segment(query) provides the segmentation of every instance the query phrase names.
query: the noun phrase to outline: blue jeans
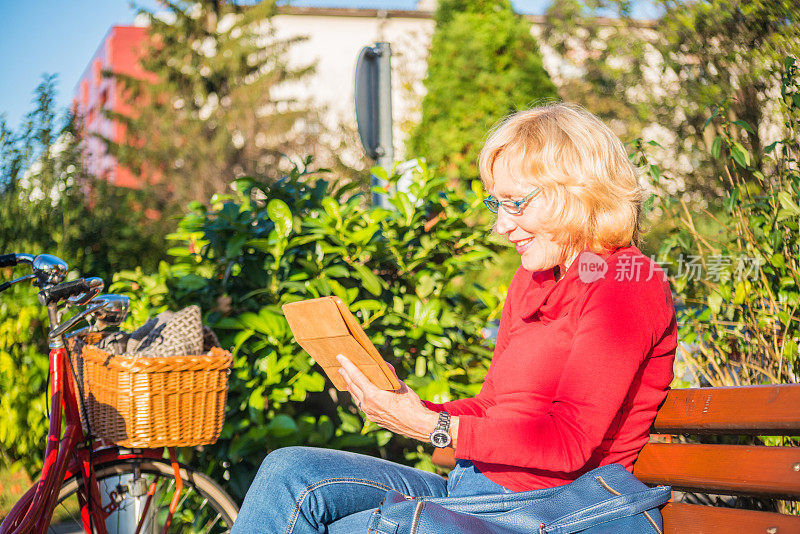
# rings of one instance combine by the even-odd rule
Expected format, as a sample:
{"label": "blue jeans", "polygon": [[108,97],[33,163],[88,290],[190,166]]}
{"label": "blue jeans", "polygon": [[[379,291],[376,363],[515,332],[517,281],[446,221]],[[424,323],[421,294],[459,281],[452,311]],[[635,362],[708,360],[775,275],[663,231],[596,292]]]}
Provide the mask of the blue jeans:
{"label": "blue jeans", "polygon": [[303,447],[289,447],[274,451],[265,458],[247,494],[231,534],[298,534],[317,533],[340,534],[366,533],[367,520],[383,499],[387,490],[392,489],[409,496],[463,496],[512,492],[488,479],[475,468],[471,462],[460,460],[447,479],[438,475],[376,458],[343,451]]}

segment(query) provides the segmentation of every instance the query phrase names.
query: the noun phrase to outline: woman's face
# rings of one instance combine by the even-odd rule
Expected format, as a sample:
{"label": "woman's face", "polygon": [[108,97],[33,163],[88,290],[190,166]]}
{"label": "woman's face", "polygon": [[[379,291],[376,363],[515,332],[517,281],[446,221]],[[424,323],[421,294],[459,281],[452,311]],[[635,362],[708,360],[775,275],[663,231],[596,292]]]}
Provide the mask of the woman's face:
{"label": "woman's face", "polygon": [[[548,200],[544,191],[539,193],[523,207],[522,213],[515,215],[509,214],[501,206],[496,216],[495,230],[500,234],[506,236],[520,254],[522,266],[529,271],[540,271],[550,269],[556,266],[564,266],[568,260],[568,252],[564,246],[552,240],[552,236],[543,230],[543,208],[547,206]],[[499,200],[520,200],[534,190],[535,186],[513,178],[503,165],[495,165],[494,174],[495,181],[490,193]]]}

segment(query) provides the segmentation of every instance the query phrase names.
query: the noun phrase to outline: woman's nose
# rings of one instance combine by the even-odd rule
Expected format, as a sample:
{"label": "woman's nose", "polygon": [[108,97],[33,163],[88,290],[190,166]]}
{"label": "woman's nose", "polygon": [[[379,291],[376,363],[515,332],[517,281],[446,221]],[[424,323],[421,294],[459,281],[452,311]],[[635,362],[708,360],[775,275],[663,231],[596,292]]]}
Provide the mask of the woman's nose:
{"label": "woman's nose", "polygon": [[516,226],[513,216],[509,214],[502,208],[498,209],[495,225],[495,229],[499,234],[504,235],[509,234]]}

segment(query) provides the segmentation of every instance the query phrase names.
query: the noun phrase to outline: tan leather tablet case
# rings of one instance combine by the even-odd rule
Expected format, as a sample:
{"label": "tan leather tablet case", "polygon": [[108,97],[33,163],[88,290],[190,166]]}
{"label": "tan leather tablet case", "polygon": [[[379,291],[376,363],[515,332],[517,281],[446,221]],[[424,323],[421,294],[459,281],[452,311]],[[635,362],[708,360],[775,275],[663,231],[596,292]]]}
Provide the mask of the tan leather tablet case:
{"label": "tan leather tablet case", "polygon": [[322,367],[338,391],[346,391],[345,383],[337,370],[341,367],[335,357],[340,353],[352,361],[378,388],[386,390],[397,390],[400,385],[394,374],[384,361],[355,318],[341,299],[337,297],[324,297],[285,304],[282,309],[296,340]]}

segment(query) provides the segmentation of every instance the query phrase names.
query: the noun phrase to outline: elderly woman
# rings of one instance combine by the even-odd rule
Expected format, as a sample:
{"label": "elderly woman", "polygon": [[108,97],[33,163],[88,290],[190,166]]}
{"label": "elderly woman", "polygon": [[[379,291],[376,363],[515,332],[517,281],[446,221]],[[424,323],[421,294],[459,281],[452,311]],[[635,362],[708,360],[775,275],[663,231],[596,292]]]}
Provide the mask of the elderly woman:
{"label": "elderly woman", "polygon": [[438,404],[423,401],[404,384],[398,391],[381,391],[374,386],[342,355],[342,373],[354,400],[370,420],[393,432],[437,446],[453,446],[459,462],[448,478],[355,453],[298,447],[275,450],[264,461],[246,497],[233,533],[365,532],[368,518],[390,488],[410,496],[461,496],[512,492],[560,486],[599,466],[616,462],[631,470],[673,376],[672,367],[676,344],[676,323],[669,285],[662,270],[636,248],[642,193],[634,170],[619,139],[597,118],[577,106],[553,104],[514,114],[493,131],[480,155],[480,174],[490,195],[484,203],[496,215],[495,230],[514,244],[522,262],[508,289],[493,359],[480,393],[476,397]]}

